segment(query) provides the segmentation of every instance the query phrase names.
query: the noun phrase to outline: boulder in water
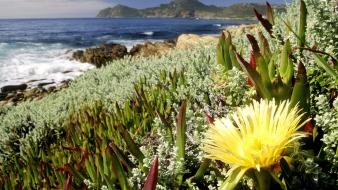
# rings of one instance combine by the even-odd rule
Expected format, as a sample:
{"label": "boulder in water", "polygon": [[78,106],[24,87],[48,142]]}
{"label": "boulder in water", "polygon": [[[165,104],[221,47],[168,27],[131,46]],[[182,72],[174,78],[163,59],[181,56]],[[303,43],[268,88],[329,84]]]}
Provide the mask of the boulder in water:
{"label": "boulder in water", "polygon": [[76,51],[72,54],[72,58],[76,60],[81,62],[85,62],[84,57],[84,51],[82,50],[78,50]]}
{"label": "boulder in water", "polygon": [[4,93],[6,93],[18,91],[23,91],[27,89],[28,85],[26,84],[22,84],[18,85],[10,85],[4,86],[1,88],[1,92]]}
{"label": "boulder in water", "polygon": [[72,57],[76,60],[81,62],[85,62],[93,64],[97,67],[101,67],[101,66],[105,65],[111,61],[122,58],[126,55],[128,54],[127,49],[125,46],[118,44],[104,44],[99,47],[95,48],[89,48],[84,51],[80,50],[74,52]]}

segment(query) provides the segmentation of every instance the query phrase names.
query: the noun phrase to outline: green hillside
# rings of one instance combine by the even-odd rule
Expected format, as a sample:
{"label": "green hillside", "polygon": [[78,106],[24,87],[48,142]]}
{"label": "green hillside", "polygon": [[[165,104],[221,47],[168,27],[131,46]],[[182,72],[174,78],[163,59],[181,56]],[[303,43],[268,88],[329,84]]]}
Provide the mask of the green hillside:
{"label": "green hillside", "polygon": [[138,9],[136,9],[129,7],[121,5],[117,5],[117,6],[110,8],[111,7],[101,10],[97,16],[100,17],[119,17],[118,15],[122,15],[120,17],[138,17],[142,16]]}
{"label": "green hillside", "polygon": [[[118,5],[114,7],[101,10],[97,16],[98,17],[109,18],[132,17],[140,17],[173,18],[194,18],[217,19],[248,19],[253,18],[254,14],[252,13],[254,8],[261,12],[265,12],[265,6],[262,4],[246,3],[237,4],[227,7],[218,7],[211,5],[206,5],[197,0],[175,0],[167,4],[161,4],[160,6],[143,9],[137,9],[121,5]],[[279,11],[284,9],[284,6],[274,6]]]}

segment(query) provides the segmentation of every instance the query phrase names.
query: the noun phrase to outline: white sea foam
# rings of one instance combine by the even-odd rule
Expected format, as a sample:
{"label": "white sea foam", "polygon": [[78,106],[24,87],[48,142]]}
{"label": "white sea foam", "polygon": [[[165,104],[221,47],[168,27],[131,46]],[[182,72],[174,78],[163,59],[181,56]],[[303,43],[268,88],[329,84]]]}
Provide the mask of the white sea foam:
{"label": "white sea foam", "polygon": [[9,44],[7,43],[1,42],[0,45],[0,49],[4,48]]}
{"label": "white sea foam", "polygon": [[[72,51],[60,44],[47,45],[42,43],[18,43],[14,44],[0,43],[0,88],[7,85],[15,85],[25,83],[29,85],[29,88],[36,86],[40,83],[49,83],[49,82],[57,84],[67,80],[71,80],[80,75],[87,70],[94,68],[94,66],[88,63],[81,63],[71,59]],[[146,40],[108,40],[104,43],[118,43],[126,46],[129,52],[136,44],[143,44]],[[160,41],[163,40],[147,40],[153,42]]]}
{"label": "white sea foam", "polygon": [[154,34],[154,32],[152,31],[148,31],[141,33],[148,36],[153,36]]}
{"label": "white sea foam", "polygon": [[52,82],[57,84],[63,81],[72,79],[85,71],[94,67],[93,65],[84,63],[80,63],[75,61],[70,60],[66,53],[67,49],[56,47],[60,45],[55,45],[52,47],[36,46],[36,44],[31,44],[31,48],[25,47],[25,46],[18,48],[7,49],[5,54],[2,53],[0,56],[0,87],[7,85],[26,83],[30,81],[37,81],[35,82],[29,83],[30,87],[42,82]]}
{"label": "white sea foam", "polygon": [[116,43],[126,46],[127,50],[130,51],[135,45],[139,44],[143,44],[147,41],[154,42],[164,41],[162,40],[158,40],[153,39],[149,40],[115,40],[107,41],[107,43]]}
{"label": "white sea foam", "polygon": [[223,28],[238,28],[240,26],[238,25],[228,25]]}

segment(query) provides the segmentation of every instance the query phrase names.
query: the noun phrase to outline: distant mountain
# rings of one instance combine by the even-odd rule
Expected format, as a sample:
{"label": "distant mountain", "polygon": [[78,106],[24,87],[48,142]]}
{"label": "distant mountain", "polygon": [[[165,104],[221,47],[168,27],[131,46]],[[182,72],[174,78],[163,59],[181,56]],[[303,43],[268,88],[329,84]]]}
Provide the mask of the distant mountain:
{"label": "distant mountain", "polygon": [[[174,0],[167,4],[162,4],[157,7],[148,8],[144,9],[137,9],[122,5],[118,5],[114,7],[101,10],[97,16],[97,17],[110,18],[133,17],[144,17],[148,18],[152,17],[163,18],[187,18],[222,19],[249,19],[254,17],[253,8],[255,8],[259,11],[263,13],[265,12],[265,5],[261,4],[249,3],[245,3],[237,4],[227,7],[219,7],[211,5],[206,5],[197,0]],[[284,10],[284,6],[280,5],[273,7],[280,11]]]}
{"label": "distant mountain", "polygon": [[122,5],[117,5],[111,8],[108,8],[101,10],[97,16],[98,17],[142,17],[141,11],[137,9]]}

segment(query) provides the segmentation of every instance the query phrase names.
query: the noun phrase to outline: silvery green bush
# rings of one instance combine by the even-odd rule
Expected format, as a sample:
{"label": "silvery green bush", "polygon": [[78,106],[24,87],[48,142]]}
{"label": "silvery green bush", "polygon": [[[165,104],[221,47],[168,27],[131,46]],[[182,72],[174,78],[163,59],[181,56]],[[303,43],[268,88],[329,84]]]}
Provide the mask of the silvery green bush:
{"label": "silvery green bush", "polygon": [[[35,148],[42,149],[48,147],[47,140],[52,139],[56,142],[60,142],[64,135],[63,126],[70,113],[81,111],[86,105],[95,107],[97,101],[101,102],[105,110],[114,110],[114,102],[122,103],[134,94],[134,84],[145,77],[149,84],[161,85],[160,75],[161,71],[173,72],[183,70],[186,85],[177,86],[177,90],[167,92],[169,98],[165,99],[177,111],[179,106],[177,101],[188,98],[190,103],[187,115],[188,133],[187,158],[184,164],[190,168],[197,167],[202,157],[202,153],[198,148],[203,133],[207,125],[204,114],[208,112],[215,116],[223,116],[230,110],[223,99],[231,95],[236,104],[241,104],[240,100],[249,100],[246,84],[246,80],[232,80],[233,78],[244,79],[244,74],[237,70],[231,71],[222,81],[222,88],[215,84],[221,68],[215,62],[213,48],[196,48],[188,53],[183,51],[172,52],[165,57],[148,59],[139,58],[135,59],[128,57],[102,69],[90,71],[74,81],[69,88],[39,101],[27,102],[7,110],[2,114],[1,131],[9,130],[7,135],[2,134],[3,139],[1,143],[2,158],[1,163],[3,167],[11,161],[10,157],[23,155],[33,144]],[[169,163],[163,167],[158,188],[166,189],[171,186],[170,180],[181,174],[189,171],[180,171],[182,162],[176,159],[174,147],[169,146],[168,142],[159,138],[158,148],[157,152],[151,152],[153,144],[143,145],[143,151],[147,156],[144,162],[148,166],[154,155],[161,155],[162,162]],[[139,187],[144,180],[144,173],[135,169],[134,174],[130,179],[131,183]],[[162,136],[166,133],[161,130],[161,123],[155,121],[153,128],[159,130],[158,135]],[[241,93],[232,94],[231,89],[241,89]],[[136,141],[142,142],[143,136],[134,136]],[[210,179],[214,178],[211,171],[210,174],[206,174]],[[172,114],[172,121],[175,121],[176,115]],[[149,94],[153,88],[148,86]],[[169,85],[165,86],[169,89],[173,88]],[[18,120],[9,120],[16,117]],[[86,184],[91,182],[86,179]]]}
{"label": "silvery green bush", "polygon": [[313,43],[319,46],[320,49],[335,56],[338,56],[338,29],[337,25],[338,21],[338,13],[336,8],[337,6],[337,1],[333,0],[305,0],[307,5],[309,14],[308,21],[308,31],[307,39]]}
{"label": "silvery green bush", "polygon": [[[317,46],[319,50],[324,51],[332,55],[337,56],[338,54],[338,35],[337,37],[338,29],[337,25],[338,19],[338,13],[336,9],[336,0],[304,0],[308,11],[306,41],[310,47]],[[293,3],[287,4],[286,8],[286,12],[279,15],[275,17],[275,23],[273,30],[285,38],[290,39],[294,43],[296,43],[297,39],[289,30],[284,23],[284,21],[290,25],[293,29],[297,29],[297,25],[298,19],[299,10],[299,1],[294,1]]]}
{"label": "silvery green bush", "polygon": [[[133,84],[143,77],[146,77],[148,82],[153,83],[157,83],[160,70],[168,71],[181,70],[184,68],[188,84],[188,88],[178,89],[178,93],[173,95],[180,99],[188,95],[194,99],[207,109],[213,109],[205,103],[204,92],[208,92],[212,98],[220,95],[220,91],[214,89],[214,81],[213,77],[220,68],[215,62],[214,46],[206,48],[200,46],[189,51],[174,51],[165,56],[149,58],[135,58],[127,57],[121,60],[115,61],[106,67],[89,71],[84,74],[71,83],[70,87],[40,100],[29,102],[25,102],[15,107],[4,108],[1,115],[0,126],[0,161],[2,162],[10,159],[12,155],[16,155],[24,150],[33,141],[37,147],[43,147],[46,139],[52,139],[56,140],[62,137],[62,127],[68,115],[86,105],[91,105],[98,101],[102,102],[104,107],[108,110],[113,110],[115,102],[123,103],[129,97],[133,95]],[[223,105],[213,105],[214,108],[222,106]]]}
{"label": "silvery green bush", "polygon": [[[188,72],[188,77],[194,77],[194,80],[201,83],[206,82],[203,87],[209,87],[212,81],[204,81],[196,71],[198,69],[204,72],[209,72],[215,67],[212,48],[198,48],[193,51],[186,52],[184,51],[176,51],[159,58],[134,58],[128,57],[114,62],[103,68],[89,71],[72,82],[69,88],[56,93],[37,101],[25,102],[15,107],[6,109],[1,115],[0,126],[0,157],[5,158],[15,152],[20,152],[20,148],[24,146],[28,137],[32,137],[38,145],[50,132],[54,131],[54,135],[58,135],[57,133],[64,123],[64,121],[69,113],[79,109],[84,105],[90,105],[97,101],[101,101],[108,110],[113,110],[113,102],[118,102],[123,103],[128,97],[133,95],[133,84],[144,76],[151,82],[155,82],[159,76],[159,70],[173,71],[175,69],[180,70],[184,67]],[[198,89],[193,90],[195,93]]]}
{"label": "silvery green bush", "polygon": [[[327,97],[324,95],[320,95],[316,97],[315,98],[315,102],[318,109],[315,118],[316,124],[319,128],[320,126],[324,132],[324,134],[322,140],[324,144],[323,150],[325,154],[326,159],[330,161],[333,165],[330,172],[336,174],[337,176],[338,172],[338,157],[337,153],[338,147],[338,99],[335,99],[331,106],[329,101]],[[337,181],[338,183],[338,178]]]}

